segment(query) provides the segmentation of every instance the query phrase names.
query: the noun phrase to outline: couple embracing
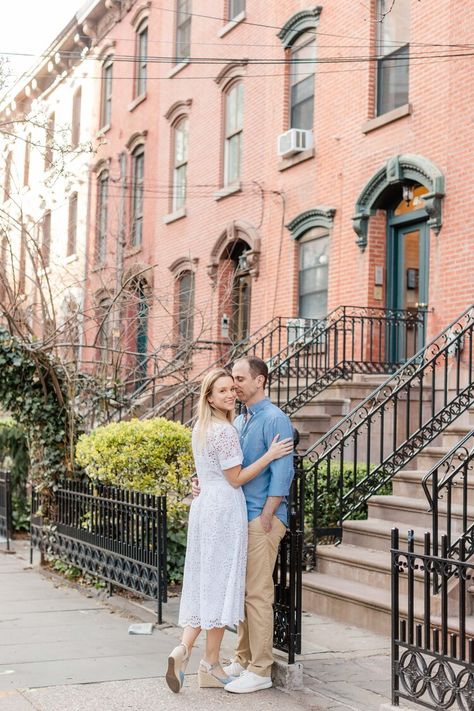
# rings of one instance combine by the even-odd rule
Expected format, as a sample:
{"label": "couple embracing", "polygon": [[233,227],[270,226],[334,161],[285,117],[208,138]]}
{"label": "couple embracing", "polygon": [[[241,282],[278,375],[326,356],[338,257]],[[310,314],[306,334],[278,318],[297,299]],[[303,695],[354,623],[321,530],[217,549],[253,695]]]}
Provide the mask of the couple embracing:
{"label": "couple embracing", "polygon": [[[274,585],[272,575],[280,542],[285,534],[287,522],[287,500],[293,475],[293,433],[289,418],[264,395],[268,369],[264,361],[253,356],[237,360],[231,374],[222,368],[207,374],[202,384],[198,409],[198,418],[193,430],[192,443],[198,481],[193,484],[194,499],[190,510],[186,556],[179,622],[184,629],[181,644],[173,649],[168,659],[166,682],[175,694],[182,689],[185,669],[195,642],[201,631],[206,630],[205,654],[199,665],[198,680],[200,687],[221,687],[232,693],[248,693],[271,687]],[[220,665],[220,649],[225,627],[239,624],[235,659],[227,666]],[[234,420],[235,403],[237,398],[244,404],[244,412]]]}

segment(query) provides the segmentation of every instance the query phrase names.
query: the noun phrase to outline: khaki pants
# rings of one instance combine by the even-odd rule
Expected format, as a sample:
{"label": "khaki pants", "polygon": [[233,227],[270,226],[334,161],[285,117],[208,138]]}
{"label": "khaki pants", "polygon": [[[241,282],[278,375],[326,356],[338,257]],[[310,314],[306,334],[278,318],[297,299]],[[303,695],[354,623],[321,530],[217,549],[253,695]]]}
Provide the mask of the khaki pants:
{"label": "khaki pants", "polygon": [[248,670],[261,676],[270,676],[273,662],[273,608],[274,594],[273,571],[277,556],[279,544],[286,531],[286,526],[274,515],[271,532],[267,533],[263,530],[259,516],[249,523],[248,532],[248,555],[246,581],[245,608],[245,620],[239,624],[236,656],[236,660]]}

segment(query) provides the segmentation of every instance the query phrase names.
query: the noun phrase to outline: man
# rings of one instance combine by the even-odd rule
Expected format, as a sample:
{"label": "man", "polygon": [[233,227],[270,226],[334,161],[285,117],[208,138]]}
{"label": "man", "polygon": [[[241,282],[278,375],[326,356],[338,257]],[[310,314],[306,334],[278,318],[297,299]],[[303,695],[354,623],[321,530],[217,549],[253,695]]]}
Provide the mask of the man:
{"label": "man", "polygon": [[[254,479],[243,486],[248,512],[248,552],[245,606],[245,621],[239,624],[236,654],[234,661],[224,668],[225,674],[238,677],[225,686],[225,690],[234,693],[248,693],[272,687],[271,670],[273,662],[273,615],[274,585],[272,575],[277,556],[279,544],[285,533],[288,520],[287,499],[293,477],[293,454],[274,461]],[[268,373],[267,364],[259,358],[250,356],[236,361],[232,371],[235,382],[237,398],[245,405],[245,412],[235,419],[234,423],[240,434],[240,441],[244,457],[243,462],[244,467],[255,461],[267,451],[274,437],[279,433],[280,439],[293,436],[293,431],[289,418],[264,395]],[[199,490],[195,484],[192,493],[197,494]]]}

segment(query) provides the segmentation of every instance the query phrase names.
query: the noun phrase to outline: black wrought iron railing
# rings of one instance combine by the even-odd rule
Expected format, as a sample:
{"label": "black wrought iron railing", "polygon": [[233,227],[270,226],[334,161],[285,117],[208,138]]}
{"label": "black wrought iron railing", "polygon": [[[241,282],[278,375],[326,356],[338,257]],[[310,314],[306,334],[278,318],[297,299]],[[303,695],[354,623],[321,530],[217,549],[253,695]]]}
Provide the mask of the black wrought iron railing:
{"label": "black wrought iron railing", "polygon": [[474,429],[467,434],[424,476],[422,483],[424,491],[429,503],[432,516],[432,553],[439,556],[442,536],[446,542],[447,547],[442,556],[452,559],[461,559],[461,553],[468,558],[474,554]]}
{"label": "black wrought iron railing", "polygon": [[50,556],[60,558],[88,573],[105,581],[111,586],[124,588],[156,601],[158,622],[162,622],[162,603],[167,601],[167,556],[166,497],[151,495],[96,483],[73,481],[62,481],[55,493],[51,520],[45,525],[40,516],[38,494],[33,493],[30,533],[31,548],[36,547]]}
{"label": "black wrought iron railing", "polygon": [[[441,538],[441,555],[432,555],[430,534],[426,532],[422,552],[416,552],[413,531],[408,532],[408,544],[406,549],[400,549],[398,528],[392,531],[391,569],[392,583],[392,705],[399,706],[400,699],[437,711],[444,709],[461,709],[468,711],[474,710],[474,618],[470,609],[469,590],[474,579],[474,561],[454,560],[447,556],[448,543],[446,537]],[[420,577],[423,588],[423,597],[415,596],[415,577]],[[431,597],[435,576],[440,581],[438,597]],[[458,580],[456,595],[451,594],[449,583],[453,576]]]}
{"label": "black wrought iron railing", "polygon": [[301,339],[309,338],[309,334],[319,322],[311,319],[297,319],[286,317],[276,317],[264,325],[249,338],[233,346],[223,355],[201,372],[192,380],[184,383],[169,396],[158,403],[156,407],[151,407],[145,417],[160,416],[176,421],[187,423],[192,420],[199,395],[200,385],[205,374],[216,367],[231,367],[236,358],[248,355],[253,355],[268,361],[274,353],[279,353],[297,346]]}
{"label": "black wrought iron railing", "polygon": [[5,470],[0,470],[0,539],[4,539],[6,545],[6,549],[10,551],[10,544],[12,533],[12,508],[11,485],[11,476],[9,471]]}
{"label": "black wrought iron railing", "polygon": [[426,346],[410,359],[304,454],[308,490],[312,490],[312,527],[315,545],[320,539],[341,539],[343,521],[360,514],[366,506],[369,498],[380,490],[428,444],[470,406],[474,405],[474,306],[471,306]]}
{"label": "black wrought iron railing", "polygon": [[273,401],[290,416],[337,380],[351,377],[354,373],[381,374],[393,372],[425,343],[426,310],[395,310],[368,307],[340,306],[289,345],[273,356],[270,361],[270,371],[267,387]]}

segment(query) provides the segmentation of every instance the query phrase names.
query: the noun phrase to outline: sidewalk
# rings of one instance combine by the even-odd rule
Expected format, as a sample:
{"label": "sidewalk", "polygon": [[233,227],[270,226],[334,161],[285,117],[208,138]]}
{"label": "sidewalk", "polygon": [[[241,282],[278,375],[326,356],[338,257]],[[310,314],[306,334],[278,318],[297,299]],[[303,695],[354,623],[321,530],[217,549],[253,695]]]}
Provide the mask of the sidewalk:
{"label": "sidewalk", "polygon": [[[197,648],[189,665],[185,688],[180,695],[171,694],[164,681],[167,655],[180,637],[179,629],[168,623],[147,636],[128,635],[128,625],[139,618],[146,619],[146,607],[129,606],[117,595],[109,601],[97,597],[94,591],[85,593],[47,578],[36,567],[30,568],[26,543],[14,541],[15,555],[4,555],[4,546],[0,548],[0,711],[84,711],[97,708],[103,711],[149,711],[157,709],[248,709],[255,711],[271,709],[327,711],[379,711],[380,705],[388,701],[390,665],[388,640],[311,615],[305,617],[303,655],[306,691],[287,693],[273,688],[244,698],[217,690],[198,690],[196,674],[200,654]],[[223,656],[231,656],[235,639],[234,633],[225,632]],[[178,601],[172,598],[165,608],[165,618],[172,623],[176,613]]]}

